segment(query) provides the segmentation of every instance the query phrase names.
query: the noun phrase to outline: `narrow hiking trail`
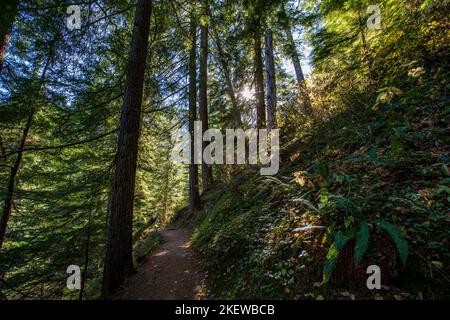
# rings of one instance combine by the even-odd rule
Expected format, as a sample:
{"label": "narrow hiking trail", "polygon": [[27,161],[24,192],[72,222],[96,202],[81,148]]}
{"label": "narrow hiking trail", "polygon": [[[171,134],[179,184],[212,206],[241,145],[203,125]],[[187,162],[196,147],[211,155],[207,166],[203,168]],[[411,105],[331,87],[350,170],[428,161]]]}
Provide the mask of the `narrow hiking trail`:
{"label": "narrow hiking trail", "polygon": [[162,239],[162,245],[147,256],[144,261],[138,268],[137,273],[129,278],[121,291],[120,299],[154,300],[167,300],[171,299],[192,300],[198,300],[207,299],[207,292],[205,282],[206,277],[200,266],[200,264],[191,247],[189,240],[189,234],[185,230],[179,229],[170,229],[160,232]]}

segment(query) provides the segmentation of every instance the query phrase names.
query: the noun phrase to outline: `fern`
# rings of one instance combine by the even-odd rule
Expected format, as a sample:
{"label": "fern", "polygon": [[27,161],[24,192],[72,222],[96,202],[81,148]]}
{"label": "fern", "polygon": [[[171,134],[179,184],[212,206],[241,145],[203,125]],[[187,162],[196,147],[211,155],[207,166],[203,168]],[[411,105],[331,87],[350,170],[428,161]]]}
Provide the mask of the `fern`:
{"label": "fern", "polygon": [[[367,220],[362,220],[359,224],[359,229],[355,236],[354,230],[349,231],[344,234],[342,231],[338,231],[334,236],[333,242],[329,248],[326,257],[323,269],[323,279],[322,284],[327,283],[331,277],[332,273],[336,266],[340,253],[348,241],[355,238],[356,241],[354,251],[354,260],[355,266],[360,264],[369,246],[369,226]],[[408,255],[408,244],[399,228],[392,224],[382,220],[375,223],[382,229],[388,233],[393,240],[398,250],[401,260],[405,266]]]}
{"label": "fern", "polygon": [[339,230],[335,235],[334,240],[327,253],[326,260],[324,264],[323,275],[323,283],[328,282],[331,277],[331,275],[336,266],[339,256],[341,250],[343,249],[347,242],[353,238],[353,233],[344,234]]}
{"label": "fern", "polygon": [[356,235],[356,239],[355,250],[354,258],[355,266],[357,266],[361,261],[364,255],[367,250],[369,242],[369,230],[367,221],[364,220],[360,222],[360,226],[359,230]]}
{"label": "fern", "polygon": [[402,233],[398,227],[392,224],[385,221],[380,221],[378,224],[379,227],[387,232],[390,236],[394,242],[396,246],[403,264],[406,265],[406,263],[408,255],[408,243],[405,239]]}

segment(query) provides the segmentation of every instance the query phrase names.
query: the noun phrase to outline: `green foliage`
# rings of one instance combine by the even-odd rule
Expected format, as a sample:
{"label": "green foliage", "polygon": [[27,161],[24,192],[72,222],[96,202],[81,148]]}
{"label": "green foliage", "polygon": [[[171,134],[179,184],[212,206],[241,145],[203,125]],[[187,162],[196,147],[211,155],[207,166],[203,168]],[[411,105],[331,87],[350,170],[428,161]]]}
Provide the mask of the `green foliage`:
{"label": "green foliage", "polygon": [[[349,240],[355,239],[354,258],[354,262],[356,266],[361,262],[369,246],[369,225],[367,221],[363,220],[359,224],[359,228],[355,236],[355,231],[347,225],[344,220],[344,227],[349,230],[344,234],[340,231],[336,232],[334,236],[334,240],[329,248],[327,253],[323,271],[323,284],[329,281],[338,261],[339,255]],[[398,227],[385,221],[377,221],[379,222],[374,222],[379,228],[387,232],[394,242],[398,250],[401,260],[405,266],[408,254],[408,243],[401,232]]]}
{"label": "green foliage", "polygon": [[[364,267],[370,264],[382,264],[388,275],[382,280],[388,285],[413,297],[419,292],[429,298],[448,297],[447,285],[450,256],[446,247],[448,235],[446,224],[448,201],[448,138],[444,132],[448,122],[447,91],[449,75],[446,69],[446,47],[436,36],[444,37],[446,23],[438,2],[430,5],[426,16],[414,1],[383,1],[379,3],[383,19],[381,32],[365,30],[367,1],[322,1],[316,17],[309,11],[316,1],[306,1],[303,7],[311,27],[308,34],[314,49],[314,72],[309,83],[316,119],[292,113],[288,103],[280,107],[285,135],[282,150],[286,150],[278,176],[259,180],[248,171],[240,172],[233,185],[237,192],[227,192],[209,205],[201,222],[195,230],[194,243],[204,258],[213,291],[221,298],[315,298],[319,295],[338,299],[337,288],[356,291],[357,297],[373,297],[373,293],[358,289],[366,275]],[[398,252],[402,264],[396,265],[394,255]],[[387,291],[388,298],[394,297]]]}
{"label": "green foliage", "polygon": [[[78,299],[79,292],[66,289],[67,267],[73,264],[80,266],[83,271],[87,262],[85,299],[98,298],[101,286],[109,204],[109,198],[117,140],[116,130],[118,126],[123,96],[123,76],[126,66],[134,6],[125,1],[99,1],[97,5],[82,8],[82,12],[91,14],[82,17],[82,30],[69,33],[64,22],[65,10],[69,4],[65,1],[39,0],[32,5],[22,2],[11,36],[7,59],[0,76],[0,196],[3,205],[7,184],[27,119],[35,111],[25,148],[36,149],[24,152],[15,185],[12,214],[8,224],[6,239],[0,255],[0,276],[7,284],[0,290],[9,299]],[[169,161],[173,143],[170,136],[173,125],[185,116],[172,102],[164,101],[164,96],[180,90],[178,80],[165,75],[164,83],[155,84],[154,74],[147,74],[143,100],[142,124],[135,192],[133,235],[138,257],[159,244],[154,237],[142,240],[148,229],[163,228],[179,206],[184,205],[187,193],[186,169]],[[181,39],[175,36],[165,38],[169,43],[154,45],[151,49],[159,54],[147,58],[155,74],[166,70],[172,63],[170,57],[173,52],[164,46],[180,47]],[[159,17],[150,32],[161,37],[171,33],[166,19],[177,19],[165,13],[169,10],[163,5],[154,5],[154,14]]]}
{"label": "green foliage", "polygon": [[355,266],[359,264],[363,258],[363,257],[367,250],[369,243],[369,227],[367,222],[363,220],[363,221],[360,222],[358,231],[356,234],[356,238],[355,249],[354,258]]}
{"label": "green foliage", "polygon": [[[448,59],[448,1],[381,0],[382,30],[367,30],[366,26],[368,0],[307,0],[295,5],[291,2],[256,0],[248,1],[211,1],[211,15],[198,17],[199,25],[212,25],[208,71],[209,126],[224,129],[234,126],[224,71],[228,71],[234,86],[245,129],[254,125],[254,98],[240,96],[244,88],[253,90],[253,39],[271,27],[276,49],[278,108],[277,114],[281,131],[282,164],[278,176],[261,178],[255,166],[213,166],[217,185],[202,196],[206,209],[197,216],[192,240],[209,272],[210,286],[219,298],[265,299],[338,297],[338,286],[357,291],[366,264],[386,263],[386,284],[414,297],[419,293],[427,298],[448,298],[450,257],[448,249],[449,156]],[[134,8],[126,1],[99,1],[89,6],[88,24],[80,32],[67,32],[61,18],[67,1],[39,0],[33,8],[23,3],[15,23],[0,84],[0,200],[4,200],[9,175],[27,119],[33,114],[31,128],[23,157],[14,190],[13,212],[0,262],[0,274],[9,285],[1,291],[10,299],[76,299],[78,294],[65,289],[66,267],[72,263],[87,267],[86,298],[97,298],[101,285],[110,192],[127,61]],[[135,258],[139,259],[159,244],[155,231],[167,225],[173,213],[187,203],[187,167],[173,164],[169,158],[175,142],[171,139],[173,129],[183,127],[186,116],[186,55],[190,46],[184,27],[189,24],[188,3],[155,2],[143,101],[142,122],[136,178],[133,229]],[[314,110],[310,115],[301,108],[297,84],[281,63],[293,53],[284,29],[289,26],[312,46],[313,72],[306,82]],[[373,297],[373,293],[360,289],[358,297]],[[394,263],[396,249],[404,266]],[[346,248],[352,249],[353,257],[348,259]],[[339,284],[341,273],[348,277]],[[202,8],[193,6],[194,14]]]}
{"label": "green foliage", "polygon": [[380,221],[377,225],[382,229],[386,231],[391,237],[395,244],[398,250],[401,259],[404,265],[406,262],[408,255],[408,243],[404,238],[400,230],[394,225],[385,221]]}
{"label": "green foliage", "polygon": [[140,261],[144,258],[161,244],[161,237],[154,231],[143,237],[144,238],[136,243],[134,251],[135,251],[134,256],[136,260],[136,263]]}
{"label": "green foliage", "polygon": [[334,235],[334,240],[327,252],[323,270],[323,283],[328,282],[332,274],[332,273],[336,266],[339,256],[340,251],[342,250],[349,240],[353,238],[353,234],[343,234],[340,230]]}

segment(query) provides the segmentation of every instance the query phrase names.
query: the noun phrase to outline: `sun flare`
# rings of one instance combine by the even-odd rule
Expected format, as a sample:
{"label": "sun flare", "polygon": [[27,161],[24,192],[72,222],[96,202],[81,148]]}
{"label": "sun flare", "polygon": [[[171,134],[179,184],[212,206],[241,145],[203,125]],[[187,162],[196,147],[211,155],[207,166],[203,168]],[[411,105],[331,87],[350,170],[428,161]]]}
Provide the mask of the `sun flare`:
{"label": "sun flare", "polygon": [[245,100],[249,100],[253,99],[254,95],[254,93],[251,89],[250,86],[246,85],[245,85],[239,93],[241,97]]}

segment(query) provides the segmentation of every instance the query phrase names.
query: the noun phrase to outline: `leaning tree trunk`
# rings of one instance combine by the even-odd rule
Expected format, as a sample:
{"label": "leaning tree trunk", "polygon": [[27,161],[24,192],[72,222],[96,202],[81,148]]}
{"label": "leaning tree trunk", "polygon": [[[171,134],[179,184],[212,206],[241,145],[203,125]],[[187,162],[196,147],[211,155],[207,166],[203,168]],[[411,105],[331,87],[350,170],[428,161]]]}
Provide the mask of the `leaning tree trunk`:
{"label": "leaning tree trunk", "polygon": [[291,57],[295,72],[296,76],[297,83],[300,95],[302,99],[302,103],[305,111],[308,115],[312,115],[313,111],[310,98],[307,90],[305,78],[302,70],[299,57],[292,34],[291,28],[290,27],[289,18],[283,6],[282,9],[282,13],[285,19],[283,22],[288,44],[288,50]]}
{"label": "leaning tree trunk", "polygon": [[4,202],[2,215],[0,221],[0,251],[1,251],[4,240],[9,219],[11,215],[13,203],[14,191],[15,186],[18,173],[20,167],[24,149],[27,140],[28,134],[32,124],[34,115],[34,110],[29,116],[26,123],[25,127],[23,131],[16,159],[10,173]]}
{"label": "leaning tree trunk", "polygon": [[140,133],[141,108],[148,47],[148,41],[152,7],[152,1],[146,0],[137,0],[131,46],[129,54],[124,95],[121,116],[115,167],[111,197],[111,207],[109,217],[109,230],[104,269],[103,286],[103,295],[108,298],[124,281],[126,277],[134,271],[132,256],[132,225],[136,171],[138,152],[138,144]]}
{"label": "leaning tree trunk", "polygon": [[223,68],[225,76],[227,90],[231,101],[232,106],[232,110],[234,121],[235,127],[237,128],[241,128],[242,126],[241,114],[237,98],[235,94],[234,87],[231,78],[228,66],[226,63],[223,63]]}
{"label": "leaning tree trunk", "polygon": [[301,66],[299,56],[297,52],[290,28],[288,26],[285,30],[288,42],[289,51],[293,63],[300,95],[302,98],[302,103],[306,113],[311,116],[313,112],[312,107],[309,95],[307,90],[306,83],[303,72]]}
{"label": "leaning tree trunk", "polygon": [[266,76],[267,104],[267,122],[269,131],[277,127],[276,114],[277,95],[276,88],[275,64],[274,60],[273,49],[273,45],[272,30],[267,30],[265,36],[265,60],[266,72]]}
{"label": "leaning tree trunk", "polygon": [[227,91],[231,101],[232,106],[232,110],[235,126],[237,128],[241,128],[242,126],[241,114],[237,98],[235,92],[230,73],[229,68],[227,61],[225,57],[225,53],[223,49],[216,29],[212,26],[216,42],[216,46],[218,50],[220,64],[224,73]]}
{"label": "leaning tree trunk", "polygon": [[189,64],[189,131],[191,139],[191,146],[190,144],[191,155],[189,169],[189,207],[191,213],[201,209],[201,203],[199,194],[198,179],[198,164],[194,163],[195,156],[194,155],[195,151],[194,144],[194,124],[197,119],[196,101],[197,95],[196,80],[197,82],[196,69],[196,52],[197,26],[194,14],[191,15],[191,36]]}
{"label": "leaning tree trunk", "polygon": [[[21,164],[24,150],[25,146],[31,126],[32,126],[34,117],[39,108],[35,107],[31,110],[24,128],[22,132],[22,135],[14,164],[10,172],[3,208],[2,214],[0,218],[0,251],[1,251],[3,244],[8,224],[11,214],[13,205],[14,195],[14,191],[16,184],[17,178]],[[39,79],[40,82],[38,92],[41,90],[41,86],[46,75],[49,66],[52,59],[52,55],[49,55],[46,64],[45,64],[41,75]],[[36,63],[36,68],[35,73],[39,68],[39,63],[40,62]],[[5,155],[4,151],[1,152]]]}
{"label": "leaning tree trunk", "polygon": [[365,28],[365,22],[362,18],[360,14],[359,17],[359,21],[360,29],[359,31],[361,35],[361,41],[363,49],[363,52],[364,58],[366,62],[368,70],[368,82],[369,86],[372,86],[375,82],[375,73],[373,68],[374,62],[373,56],[372,56],[370,48],[367,43],[366,39]]}
{"label": "leaning tree trunk", "polygon": [[254,56],[255,80],[255,84],[257,103],[257,128],[264,128],[266,122],[265,105],[264,81],[263,70],[262,54],[261,43],[261,37],[259,31],[256,30],[254,40],[254,52],[255,58]]}
{"label": "leaning tree trunk", "polygon": [[2,72],[4,60],[6,55],[7,49],[8,44],[11,36],[12,28],[17,12],[17,8],[19,1],[17,0],[3,0],[2,7],[0,10],[0,73]]}
{"label": "leaning tree trunk", "polygon": [[[199,105],[200,119],[202,123],[202,135],[208,128],[208,116],[207,93],[207,75],[208,53],[208,27],[206,23],[202,25],[201,24],[200,55],[199,82]],[[212,169],[210,165],[206,164],[202,155],[202,175],[203,191],[207,190],[211,185],[213,181],[212,173]],[[208,144],[207,142],[202,140],[202,153]],[[208,11],[208,5],[206,2],[204,11],[206,15]]]}
{"label": "leaning tree trunk", "polygon": [[296,79],[299,84],[304,82],[305,81],[304,74],[303,74],[301,66],[300,61],[293,38],[291,30],[288,26],[287,28],[285,28],[286,37],[287,37],[289,53],[291,57],[296,75]]}

